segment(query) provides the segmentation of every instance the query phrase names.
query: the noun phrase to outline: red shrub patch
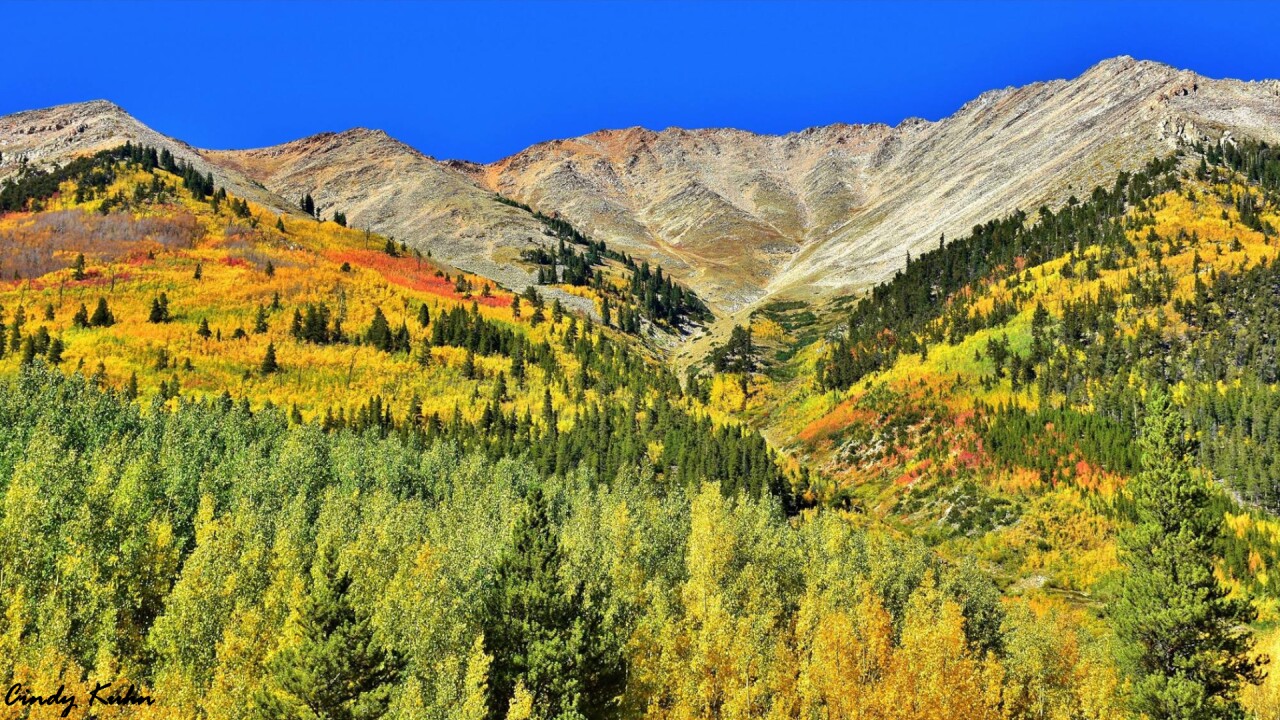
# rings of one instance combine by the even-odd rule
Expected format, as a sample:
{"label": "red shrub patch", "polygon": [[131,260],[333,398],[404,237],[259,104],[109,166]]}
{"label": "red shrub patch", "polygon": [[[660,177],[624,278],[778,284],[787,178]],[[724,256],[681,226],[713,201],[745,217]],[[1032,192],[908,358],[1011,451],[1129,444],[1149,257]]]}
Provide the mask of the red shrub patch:
{"label": "red shrub patch", "polygon": [[[393,257],[382,252],[358,250],[325,253],[328,259],[339,264],[344,262],[376,271],[389,282],[414,290],[461,301],[467,300],[463,294],[456,292],[454,283],[434,274],[440,269],[430,262],[410,257]],[[494,295],[483,297],[477,292],[473,292],[471,300],[490,307],[507,307],[510,303],[509,297],[501,297]],[[481,288],[485,281],[477,281]]]}

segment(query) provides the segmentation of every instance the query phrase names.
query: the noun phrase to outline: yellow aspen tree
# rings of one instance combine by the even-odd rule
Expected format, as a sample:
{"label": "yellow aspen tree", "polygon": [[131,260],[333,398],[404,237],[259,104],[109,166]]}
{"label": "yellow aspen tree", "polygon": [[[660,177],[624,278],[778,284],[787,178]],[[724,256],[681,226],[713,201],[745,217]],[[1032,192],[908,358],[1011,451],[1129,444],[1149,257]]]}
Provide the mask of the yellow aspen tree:
{"label": "yellow aspen tree", "polygon": [[533,697],[525,687],[522,680],[518,680],[510,702],[506,720],[529,720],[534,717]]}
{"label": "yellow aspen tree", "polygon": [[871,707],[871,701],[886,670],[892,654],[892,629],[890,617],[869,587],[864,585],[859,592],[860,601],[853,611],[825,608],[804,621],[810,634],[802,651],[807,655],[799,682],[801,698],[801,717],[838,719],[862,717]]}
{"label": "yellow aspen tree", "polygon": [[682,590],[688,655],[686,659],[687,680],[679,681],[678,702],[674,717],[715,715],[721,712],[727,690],[726,684],[734,674],[730,644],[734,632],[720,592],[728,566],[733,558],[735,537],[724,500],[717,485],[706,485],[693,501],[687,563],[689,577]]}
{"label": "yellow aspen tree", "polygon": [[488,669],[493,658],[484,652],[483,635],[477,635],[468,658],[463,686],[463,700],[458,715],[458,720],[484,720],[487,716]]}
{"label": "yellow aspen tree", "polygon": [[949,720],[953,718],[981,719],[999,717],[984,689],[984,675],[988,675],[979,662],[970,657],[965,645],[962,611],[957,604],[943,596],[930,573],[909,599],[904,617],[899,649],[895,653],[884,692],[876,694],[884,704],[879,708],[884,717],[906,720]]}

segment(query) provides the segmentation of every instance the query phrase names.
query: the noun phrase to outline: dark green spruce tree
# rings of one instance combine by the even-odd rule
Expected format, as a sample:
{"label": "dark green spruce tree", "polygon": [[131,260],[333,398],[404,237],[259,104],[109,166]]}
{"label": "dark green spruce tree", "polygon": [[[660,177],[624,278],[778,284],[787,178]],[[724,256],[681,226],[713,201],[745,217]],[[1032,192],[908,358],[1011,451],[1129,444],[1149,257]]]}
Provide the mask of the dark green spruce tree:
{"label": "dark green spruce tree", "polygon": [[524,685],[540,717],[612,718],[619,715],[618,697],[622,694],[626,671],[618,641],[603,627],[599,614],[584,599],[583,585],[569,582],[561,576],[561,554],[546,498],[540,489],[534,489],[516,526],[512,544],[500,561],[487,604],[483,643],[494,659],[490,668],[489,716],[497,720],[505,717],[517,683]]}
{"label": "dark green spruce tree", "polygon": [[260,372],[264,375],[268,375],[277,372],[280,368],[277,358],[274,343],[270,342],[267,348],[260,366]]}
{"label": "dark green spruce tree", "polygon": [[1121,557],[1126,570],[1111,611],[1122,650],[1122,662],[1133,679],[1132,708],[1152,720],[1202,720],[1245,717],[1236,696],[1242,684],[1261,682],[1264,659],[1253,655],[1254,640],[1247,626],[1257,615],[1249,601],[1230,597],[1214,575],[1223,520],[1207,481],[1191,471],[1192,446],[1184,420],[1163,393],[1151,399],[1140,445],[1143,469],[1129,486],[1136,523],[1121,535]]}
{"label": "dark green spruce tree", "polygon": [[253,717],[276,720],[295,718],[323,718],[329,720],[356,720],[380,718],[386,713],[392,688],[402,672],[404,663],[398,655],[383,648],[376,638],[369,618],[357,615],[349,596],[351,581],[348,573],[339,571],[335,550],[329,549],[318,552],[313,571],[313,589],[299,610],[297,623],[298,641],[275,654],[267,664],[267,677],[264,686],[254,697]]}
{"label": "dark green spruce tree", "polygon": [[162,292],[158,297],[154,298],[151,306],[148,320],[152,323],[167,323],[172,319],[168,308],[168,299],[166,294]]}
{"label": "dark green spruce tree", "polygon": [[371,345],[383,351],[391,351],[393,344],[392,332],[386,318],[380,308],[375,308],[374,316],[368,329],[365,334],[366,341]]}
{"label": "dark green spruce tree", "polygon": [[100,297],[93,313],[89,320],[89,325],[93,327],[106,327],[114,324],[115,319],[111,311],[105,298]]}

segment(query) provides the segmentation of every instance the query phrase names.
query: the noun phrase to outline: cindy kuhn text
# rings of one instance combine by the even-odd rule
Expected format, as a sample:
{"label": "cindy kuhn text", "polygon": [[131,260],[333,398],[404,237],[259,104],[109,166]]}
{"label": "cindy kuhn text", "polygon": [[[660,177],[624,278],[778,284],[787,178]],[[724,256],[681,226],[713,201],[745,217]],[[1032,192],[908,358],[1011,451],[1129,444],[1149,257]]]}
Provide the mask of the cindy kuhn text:
{"label": "cindy kuhn text", "polygon": [[117,685],[113,682],[102,683],[98,682],[87,696],[82,698],[75,693],[67,693],[65,684],[60,686],[54,691],[46,694],[39,693],[22,683],[15,683],[9,687],[4,697],[5,706],[43,707],[50,706],[62,706],[61,717],[68,717],[72,711],[82,707],[88,708],[96,705],[119,706],[154,705],[153,697],[144,694],[133,684]]}

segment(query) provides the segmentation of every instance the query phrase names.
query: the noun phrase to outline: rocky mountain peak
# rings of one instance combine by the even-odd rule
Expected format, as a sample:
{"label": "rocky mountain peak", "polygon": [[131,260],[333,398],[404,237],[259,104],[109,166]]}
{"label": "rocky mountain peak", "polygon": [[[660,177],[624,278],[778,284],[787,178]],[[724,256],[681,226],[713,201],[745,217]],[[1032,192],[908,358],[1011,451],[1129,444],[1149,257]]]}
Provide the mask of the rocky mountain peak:
{"label": "rocky mountain peak", "polygon": [[235,194],[269,206],[279,205],[278,199],[234,169],[209,162],[200,151],[181,141],[164,135],[148,127],[127,113],[123,108],[107,100],[94,100],[22,112],[0,118],[0,181],[16,172],[23,162],[37,166],[58,163],[130,142],[167,150],[180,161],[191,163],[203,173],[212,174],[216,184]]}
{"label": "rocky mountain peak", "polygon": [[290,211],[304,192],[312,195],[325,213],[341,210],[352,223],[394,235],[457,265],[518,287],[529,275],[519,264],[519,250],[542,238],[543,228],[531,215],[497,200],[497,193],[566,219],[582,232],[638,257],[659,263],[726,313],[777,295],[819,296],[852,292],[892,275],[908,255],[936,246],[938,235],[963,236],[974,224],[1018,210],[1053,204],[1191,142],[1231,134],[1280,142],[1280,81],[1216,80],[1160,63],[1123,56],[1102,61],[1078,76],[987,91],[936,122],[911,117],[895,125],[834,123],[777,136],[727,128],[652,130],[637,126],[539,143],[497,162],[436,161],[381,131],[359,127],[254,150],[199,151],[154,132],[104,100],[0,117],[0,178],[20,157],[49,162],[130,140],[168,148],[178,156],[210,169],[228,189]]}
{"label": "rocky mountain peak", "polygon": [[935,246],[939,235],[961,236],[976,223],[1023,208],[1059,203],[1075,189],[1109,181],[1119,169],[1133,169],[1183,143],[1229,131],[1272,139],[1280,133],[1280,105],[1274,85],[1213,80],[1159,63],[1124,56],[1101,61],[1073,80],[1054,80],[986,91],[941,121],[905,120],[897,125],[829,125],[780,136],[729,130],[600,131],[584,137],[535,146],[470,174],[488,187],[545,210],[554,209],[585,232],[671,267],[727,311],[772,295],[844,292],[881,280],[900,268],[907,254]]}

